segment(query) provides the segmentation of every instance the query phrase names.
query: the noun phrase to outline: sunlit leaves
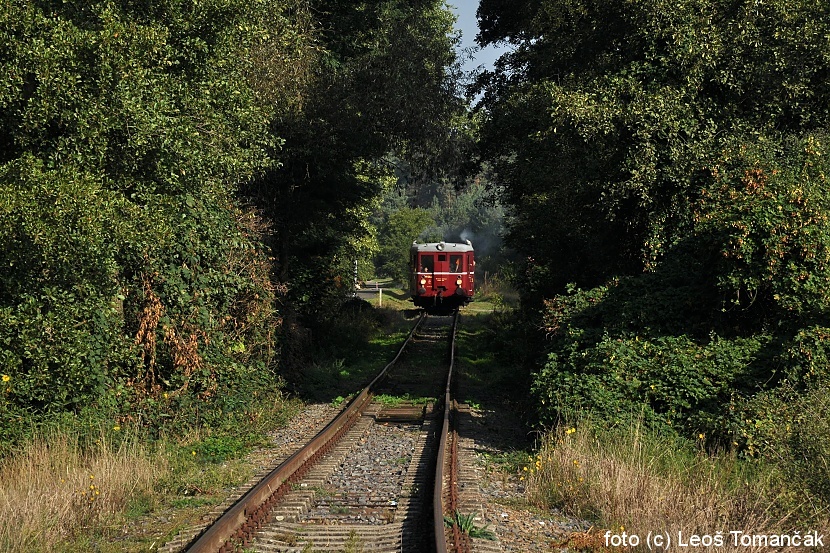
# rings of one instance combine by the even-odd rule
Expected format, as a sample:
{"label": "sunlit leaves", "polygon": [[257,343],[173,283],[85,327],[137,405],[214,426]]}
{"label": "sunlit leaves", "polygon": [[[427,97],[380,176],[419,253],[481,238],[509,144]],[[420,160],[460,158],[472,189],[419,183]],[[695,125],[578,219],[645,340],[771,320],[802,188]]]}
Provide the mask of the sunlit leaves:
{"label": "sunlit leaves", "polygon": [[452,12],[440,1],[413,2],[386,0],[378,2],[314,1],[300,15],[314,41],[312,51],[295,53],[299,62],[296,96],[274,110],[272,132],[285,141],[278,155],[282,164],[245,188],[261,204],[275,223],[280,279],[292,283],[289,299],[301,314],[321,316],[343,298],[335,288],[352,280],[353,262],[377,246],[365,219],[389,176],[385,158],[391,154],[406,158],[417,171],[434,171],[439,152],[450,142],[451,121],[463,108],[452,72],[455,60]]}
{"label": "sunlit leaves", "polygon": [[[696,193],[696,178],[733,139],[752,142],[757,135],[799,134],[829,123],[827,73],[830,45],[819,37],[830,35],[826,5],[807,2],[724,2],[709,0],[626,2],[548,1],[502,2],[495,0],[481,3],[483,43],[510,40],[517,48],[502,58],[498,70],[486,81],[484,106],[490,116],[485,131],[487,149],[506,185],[505,202],[516,207],[520,217],[512,235],[517,246],[526,247],[537,257],[567,266],[579,253],[560,244],[577,240],[581,247],[596,247],[591,237],[616,236],[612,249],[595,251],[608,269],[597,274],[595,266],[581,265],[564,279],[589,281],[620,269],[633,270],[651,266],[672,243],[686,236],[692,224],[689,206]],[[548,205],[560,229],[544,241],[527,241],[538,233],[531,222],[524,226],[521,214],[535,211],[535,197],[542,189],[551,201]],[[562,201],[571,203],[571,209],[559,210]]]}
{"label": "sunlit leaves", "polygon": [[711,176],[702,194],[698,233],[720,235],[720,284],[732,303],[746,309],[753,301],[770,302],[780,307],[779,322],[791,317],[805,317],[809,320],[822,316],[830,306],[827,283],[830,278],[830,200],[827,183],[828,167],[826,137],[822,135],[787,143],[778,152],[779,144],[764,142],[754,147],[724,152],[722,160],[711,168]]}
{"label": "sunlit leaves", "polygon": [[[267,133],[274,96],[256,85],[267,74],[284,70],[275,60],[288,60],[290,39],[268,38],[269,22],[280,21],[287,30],[284,1],[188,2],[5,2],[0,9],[0,336],[0,357],[17,382],[4,405],[40,417],[88,405],[146,408],[165,389],[177,397],[205,401],[236,381],[236,372],[263,366],[273,360],[273,312],[268,260],[259,241],[262,228],[255,215],[243,216],[233,197],[237,186],[276,162],[272,154],[280,141]],[[254,46],[269,53],[267,63],[245,54]],[[5,425],[9,412],[0,407],[0,419]],[[16,417],[15,424],[27,426],[31,421]],[[117,400],[107,390],[121,389]]]}
{"label": "sunlit leaves", "polygon": [[[580,408],[613,421],[620,413],[641,410],[656,423],[705,429],[724,438],[743,422],[736,420],[736,404],[785,378],[821,389],[827,376],[818,339],[827,325],[830,236],[827,190],[826,134],[830,119],[830,6],[810,1],[653,0],[622,2],[582,0],[482,1],[482,43],[509,41],[516,49],[501,59],[494,74],[484,76],[485,144],[502,183],[503,200],[513,212],[510,243],[528,255],[524,296],[540,307],[550,355],[536,382],[545,415],[580,416]],[[763,423],[772,425],[778,414],[766,415]],[[762,392],[755,408],[768,406]],[[573,281],[585,292],[566,287]]]}

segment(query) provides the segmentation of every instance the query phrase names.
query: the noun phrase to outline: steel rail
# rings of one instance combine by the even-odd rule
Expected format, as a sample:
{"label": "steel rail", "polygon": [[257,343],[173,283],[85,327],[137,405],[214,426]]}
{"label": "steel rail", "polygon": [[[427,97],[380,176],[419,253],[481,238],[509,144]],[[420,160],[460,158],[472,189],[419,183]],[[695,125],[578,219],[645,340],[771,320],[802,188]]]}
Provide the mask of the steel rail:
{"label": "steel rail", "polygon": [[[451,388],[453,376],[455,356],[455,344],[459,314],[457,310],[452,324],[449,367],[443,402],[444,409],[443,418],[443,423],[436,464],[434,489],[433,494],[433,525],[436,553],[447,553],[447,544],[444,530],[445,526],[444,512],[448,512],[454,517],[457,506],[457,435],[453,427],[450,442],[450,471],[448,485],[449,502],[445,503],[444,498],[445,459],[448,445],[447,440],[454,423],[457,405],[452,397]],[[465,540],[456,521],[453,517],[453,540],[456,551],[461,551]]]}
{"label": "steel rail", "polygon": [[265,523],[269,513],[279,500],[291,489],[291,485],[302,477],[318,459],[327,453],[358,419],[371,401],[375,387],[400,357],[426,316],[422,313],[394,358],[350,403],[305,446],[293,454],[244,495],[185,549],[189,553],[230,553],[248,545],[254,533]]}

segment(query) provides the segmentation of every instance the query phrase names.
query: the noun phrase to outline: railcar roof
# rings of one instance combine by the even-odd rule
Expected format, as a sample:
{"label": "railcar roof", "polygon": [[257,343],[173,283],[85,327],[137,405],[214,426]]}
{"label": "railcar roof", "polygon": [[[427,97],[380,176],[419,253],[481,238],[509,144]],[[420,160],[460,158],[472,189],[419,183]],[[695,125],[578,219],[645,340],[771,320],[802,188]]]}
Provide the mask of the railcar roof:
{"label": "railcar roof", "polygon": [[468,242],[464,243],[440,242],[436,242],[432,243],[426,243],[420,244],[414,242],[411,249],[418,252],[470,252],[474,251],[472,244]]}

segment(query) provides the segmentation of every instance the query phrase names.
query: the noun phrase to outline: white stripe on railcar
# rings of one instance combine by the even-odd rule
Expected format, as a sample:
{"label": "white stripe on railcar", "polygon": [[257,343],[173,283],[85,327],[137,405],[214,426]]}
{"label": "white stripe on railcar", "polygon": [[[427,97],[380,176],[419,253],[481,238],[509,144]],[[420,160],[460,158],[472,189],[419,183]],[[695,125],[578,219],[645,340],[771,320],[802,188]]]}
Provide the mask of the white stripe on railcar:
{"label": "white stripe on railcar", "polygon": [[470,275],[474,275],[474,272],[470,272],[466,273],[462,272],[418,272],[417,275],[463,275],[465,274]]}

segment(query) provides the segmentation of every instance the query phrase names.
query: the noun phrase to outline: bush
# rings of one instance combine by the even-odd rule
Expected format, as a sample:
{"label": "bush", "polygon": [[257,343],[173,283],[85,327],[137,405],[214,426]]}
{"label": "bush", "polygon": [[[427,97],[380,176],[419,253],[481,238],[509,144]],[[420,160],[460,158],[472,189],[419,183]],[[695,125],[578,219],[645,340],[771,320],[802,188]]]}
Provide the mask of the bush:
{"label": "bush", "polygon": [[699,343],[686,336],[639,336],[630,334],[614,337],[606,335],[594,344],[581,346],[576,340],[551,352],[543,369],[535,376],[534,391],[542,404],[543,420],[550,423],[560,419],[575,421],[589,415],[613,424],[630,422],[632,417],[641,416],[652,426],[673,428],[688,437],[704,435],[711,442],[730,443],[734,432],[735,402],[761,380],[758,359],[771,339],[767,336],[727,339],[714,335],[707,341]]}
{"label": "bush", "polygon": [[[735,528],[750,533],[784,532],[798,524],[813,523],[823,527],[828,520],[826,511],[794,520],[792,506],[804,500],[797,483],[788,479],[774,466],[752,460],[739,459],[727,452],[708,456],[692,441],[682,439],[673,434],[650,430],[635,420],[630,424],[611,429],[585,419],[576,427],[563,425],[545,437],[537,455],[528,458],[522,472],[530,499],[534,505],[543,508],[555,507],[568,514],[588,519],[600,528],[644,535],[657,528],[675,535],[679,530],[686,534],[710,534],[719,529]],[[604,530],[599,530],[598,550],[602,550]],[[740,551],[741,547],[731,547],[727,540],[724,551]]]}
{"label": "bush", "polygon": [[[41,6],[26,2],[0,7],[0,67],[0,273],[0,432],[5,450],[36,425],[70,415],[104,419],[135,419],[156,426],[182,415],[184,406],[235,408],[250,402],[251,376],[259,387],[278,384],[273,373],[279,317],[275,310],[268,252],[261,244],[264,228],[255,213],[241,208],[234,195],[237,186],[274,162],[265,151],[276,143],[267,132],[269,115],[251,85],[262,61],[237,54],[254,45],[258,55],[276,54],[281,48],[293,49],[292,40],[264,39],[267,22],[282,18],[284,5],[229,2],[196,10],[170,1],[143,5],[90,4]],[[196,409],[194,419],[211,410]]]}
{"label": "bush", "polygon": [[123,290],[119,277],[118,246],[130,231],[133,224],[123,215],[130,207],[115,194],[102,190],[91,176],[63,171],[46,170],[37,161],[29,159],[26,172],[18,163],[8,164],[0,173],[0,253],[4,262],[0,268],[0,362],[6,383],[0,410],[9,409],[19,417],[23,413],[46,413],[74,409],[105,389],[111,383],[112,367],[120,366],[130,373],[132,368],[129,339],[124,335]]}
{"label": "bush", "polygon": [[[830,506],[830,422],[830,395],[827,388],[828,381],[825,377],[819,382],[810,386],[805,390],[794,387],[788,383],[757,395],[743,405],[740,412],[741,420],[741,439],[748,454],[779,465],[790,483],[804,496],[819,499],[819,505]],[[805,509],[816,508],[815,504],[806,501],[801,507]]]}
{"label": "bush", "polygon": [[93,177],[46,169],[34,160],[20,182],[17,164],[9,164],[0,175],[2,189],[0,235],[5,263],[0,268],[0,358],[3,386],[0,395],[0,420],[9,446],[35,422],[68,411],[77,413],[92,404],[106,420],[126,416],[160,424],[182,405],[180,396],[191,395],[199,401],[244,402],[251,390],[247,380],[274,385],[277,316],[268,257],[259,242],[263,226],[255,213],[243,211],[215,194],[149,197],[143,207],[104,189]]}
{"label": "bush", "polygon": [[[794,421],[782,402],[796,404],[828,376],[827,280],[830,276],[830,204],[826,183],[828,170],[823,137],[810,136],[779,145],[763,139],[724,150],[721,160],[707,170],[695,206],[695,221],[689,236],[666,248],[664,256],[645,273],[613,279],[590,290],[571,289],[544,302],[542,325],[550,339],[547,362],[537,375],[535,385],[545,421],[579,418],[587,414],[614,422],[635,413],[651,424],[670,426],[691,439],[703,435],[710,445],[746,447],[749,454],[784,447],[793,438],[760,429],[785,426]],[[743,409],[757,413],[758,429],[749,428]],[[812,417],[823,410],[821,402],[803,404]]]}
{"label": "bush", "polygon": [[830,302],[830,291],[827,286],[830,275],[830,194],[826,183],[829,166],[827,136],[811,135],[801,140],[791,140],[783,145],[765,139],[750,145],[742,144],[724,155],[722,160],[713,166],[702,190],[697,212],[696,233],[716,237],[718,254],[714,262],[719,289],[733,307],[755,311],[759,316],[785,321],[812,321],[825,318]]}

